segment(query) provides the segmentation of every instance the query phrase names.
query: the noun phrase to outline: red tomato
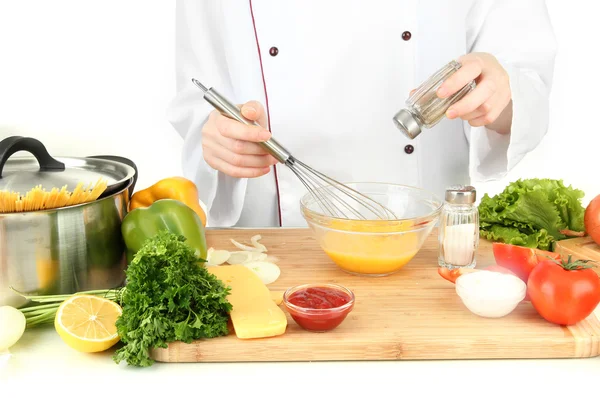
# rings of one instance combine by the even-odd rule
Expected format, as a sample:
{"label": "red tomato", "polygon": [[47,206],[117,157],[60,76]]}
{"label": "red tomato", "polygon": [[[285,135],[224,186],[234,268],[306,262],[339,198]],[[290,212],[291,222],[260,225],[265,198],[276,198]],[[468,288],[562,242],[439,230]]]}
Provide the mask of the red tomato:
{"label": "red tomato", "polygon": [[459,276],[460,276],[465,273],[478,271],[477,269],[459,268],[451,269],[444,267],[438,267],[438,274],[444,278],[445,279],[453,283],[455,283]]}
{"label": "red tomato", "polygon": [[596,244],[600,245],[600,195],[598,195],[592,199],[586,208],[584,215],[584,223],[585,229],[587,233],[592,239]]}
{"label": "red tomato", "polygon": [[525,282],[527,283],[531,271],[537,266],[540,261],[545,260],[549,257],[558,261],[561,259],[560,254],[547,251],[503,243],[495,242],[493,245],[493,251],[495,260],[498,265],[509,270]]}
{"label": "red tomato", "polygon": [[532,305],[543,318],[550,322],[561,325],[571,325],[583,320],[591,314],[600,302],[600,277],[591,269],[576,269],[578,262],[558,263],[552,260],[542,260],[531,272],[528,282],[528,292]]}

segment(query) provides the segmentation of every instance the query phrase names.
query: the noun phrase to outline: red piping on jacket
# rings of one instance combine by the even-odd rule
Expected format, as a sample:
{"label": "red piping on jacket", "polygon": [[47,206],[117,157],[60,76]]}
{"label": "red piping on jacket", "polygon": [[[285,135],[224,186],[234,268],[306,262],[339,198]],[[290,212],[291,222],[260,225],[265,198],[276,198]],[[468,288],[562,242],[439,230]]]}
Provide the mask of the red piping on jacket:
{"label": "red piping on jacket", "polygon": [[[258,37],[256,27],[252,4],[252,0],[249,0],[249,3],[253,26],[258,53],[261,70],[261,72],[265,97],[265,103],[267,115],[268,123],[268,128],[271,132],[270,118],[269,103],[268,99],[266,83],[263,66],[262,59]],[[275,180],[277,195],[278,212],[279,222],[279,226],[282,227],[282,221],[280,201],[280,195],[278,183],[277,172],[275,164],[273,168]]]}

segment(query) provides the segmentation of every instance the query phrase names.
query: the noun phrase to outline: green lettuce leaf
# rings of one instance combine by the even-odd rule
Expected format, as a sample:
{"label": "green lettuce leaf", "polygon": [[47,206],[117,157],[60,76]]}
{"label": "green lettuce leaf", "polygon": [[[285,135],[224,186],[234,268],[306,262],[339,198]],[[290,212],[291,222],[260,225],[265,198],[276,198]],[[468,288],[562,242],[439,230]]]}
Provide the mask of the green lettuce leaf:
{"label": "green lettuce leaf", "polygon": [[585,209],[582,205],[581,200],[585,195],[583,191],[564,185],[563,180],[547,179],[521,179],[510,183],[501,193],[491,197],[486,193],[482,198],[479,206],[480,220],[480,236],[488,240],[547,250],[552,250],[554,242],[570,237],[563,234],[564,230],[580,232],[584,231],[583,217]]}

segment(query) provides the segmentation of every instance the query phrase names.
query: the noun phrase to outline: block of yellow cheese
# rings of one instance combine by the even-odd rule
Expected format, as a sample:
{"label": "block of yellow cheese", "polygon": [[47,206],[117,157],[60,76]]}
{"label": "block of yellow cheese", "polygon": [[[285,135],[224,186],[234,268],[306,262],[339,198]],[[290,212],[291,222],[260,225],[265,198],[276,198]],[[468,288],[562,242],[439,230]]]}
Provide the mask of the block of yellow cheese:
{"label": "block of yellow cheese", "polygon": [[248,339],[278,336],[285,332],[287,325],[287,316],[277,305],[274,301],[269,290],[259,277],[250,269],[242,265],[228,265],[224,266],[207,267],[208,270],[225,284],[231,288],[230,294],[227,298],[232,306],[230,315],[237,338]]}

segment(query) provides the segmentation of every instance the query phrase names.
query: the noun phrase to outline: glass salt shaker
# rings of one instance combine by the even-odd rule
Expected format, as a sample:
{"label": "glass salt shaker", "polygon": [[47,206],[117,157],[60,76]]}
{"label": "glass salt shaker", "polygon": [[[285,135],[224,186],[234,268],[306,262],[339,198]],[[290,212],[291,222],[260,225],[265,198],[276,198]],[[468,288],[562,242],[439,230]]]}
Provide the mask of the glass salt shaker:
{"label": "glass salt shaker", "polygon": [[456,268],[474,268],[476,264],[476,260],[475,256],[479,245],[479,214],[477,206],[475,205],[476,197],[476,191],[474,187],[458,185],[447,189],[445,195],[445,202],[442,208],[440,221],[439,234],[439,253],[438,262],[439,266],[453,269]]}
{"label": "glass salt shaker", "polygon": [[476,83],[472,81],[452,95],[442,99],[438,97],[436,91],[446,79],[456,72],[462,65],[458,62],[453,60],[443,67],[421,84],[407,100],[405,104],[405,108],[396,113],[393,118],[395,124],[408,138],[413,139],[419,135],[424,128],[428,129],[434,126],[444,117],[447,110],[450,106],[461,99],[476,87]]}

